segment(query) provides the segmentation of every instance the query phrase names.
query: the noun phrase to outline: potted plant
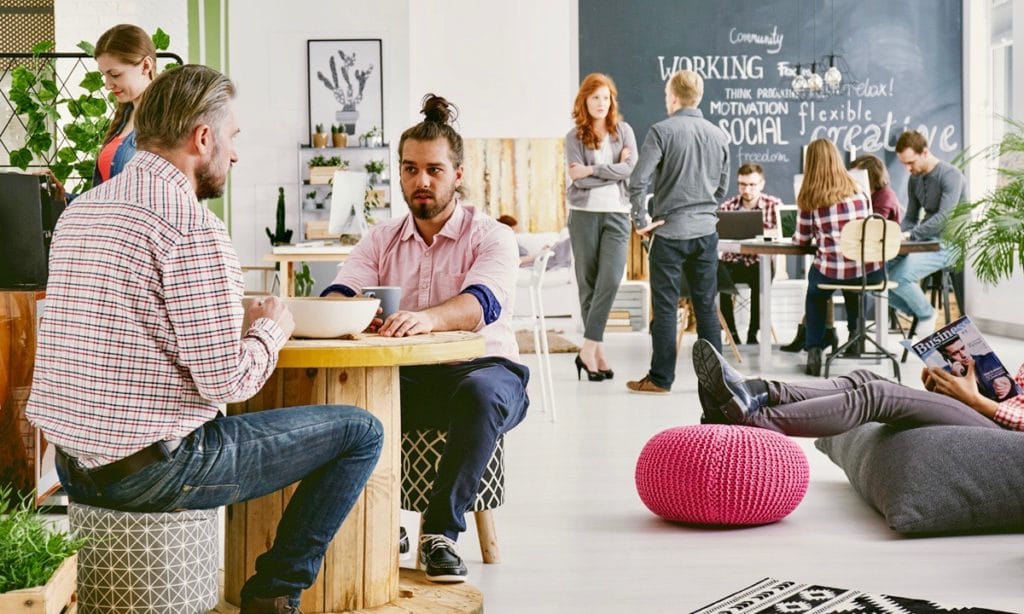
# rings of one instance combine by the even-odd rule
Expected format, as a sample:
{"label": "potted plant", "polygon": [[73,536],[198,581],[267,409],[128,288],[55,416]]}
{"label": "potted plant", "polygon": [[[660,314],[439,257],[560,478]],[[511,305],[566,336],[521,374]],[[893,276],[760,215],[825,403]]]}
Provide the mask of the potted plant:
{"label": "potted plant", "polygon": [[364,167],[369,174],[369,183],[372,185],[379,183],[381,179],[381,175],[386,167],[384,160],[380,159],[381,160],[371,160],[365,163]]}
{"label": "potted plant", "polygon": [[[44,518],[45,509],[36,508],[31,497],[26,497],[16,504],[10,486],[0,487],[0,612],[60,612],[71,603],[76,584],[76,552],[84,542],[53,529]],[[26,610],[26,604],[33,605]]]}
{"label": "potted plant", "polygon": [[365,219],[368,224],[376,224],[375,220],[372,216],[372,210],[375,209],[384,207],[382,191],[371,188],[367,189],[364,196],[364,215]]}
{"label": "potted plant", "polygon": [[1007,131],[1000,143],[981,153],[981,157],[997,160],[999,178],[996,187],[977,201],[960,203],[954,208],[946,222],[943,237],[953,257],[955,268],[960,269],[969,261],[977,278],[983,283],[993,285],[999,281],[1014,278],[1015,266],[1024,268],[1024,172],[1021,168],[1021,162],[1024,157],[1024,123],[1007,119]]}
{"label": "potted plant", "polygon": [[331,128],[332,143],[333,147],[338,148],[347,147],[347,135],[341,125],[332,125]]}
{"label": "potted plant", "polygon": [[377,147],[382,145],[382,139],[383,137],[382,132],[379,127],[373,126],[370,130],[359,136],[359,145],[363,147]]}
{"label": "potted plant", "polygon": [[329,184],[332,180],[335,171],[348,169],[348,160],[343,160],[338,156],[333,156],[328,158],[318,155],[313,157],[307,162],[310,170],[309,179],[309,184]]}
{"label": "potted plant", "polygon": [[315,148],[325,148],[327,145],[327,135],[322,124],[315,124],[315,131],[312,135],[312,146]]}
{"label": "potted plant", "polygon": [[304,260],[301,264],[301,269],[294,274],[294,296],[299,297],[307,297],[311,294],[315,281],[311,274],[309,266]]}
{"label": "potted plant", "polygon": [[316,199],[317,193],[314,189],[314,191],[305,192],[303,202],[303,208],[307,210],[311,210],[316,208]]}
{"label": "potted plant", "polygon": [[276,222],[275,231],[272,233],[269,227],[265,228],[266,233],[270,241],[272,246],[285,245],[290,243],[293,232],[291,229],[286,229],[285,218],[286,214],[285,209],[285,204],[284,191],[283,187],[279,187],[276,211]]}

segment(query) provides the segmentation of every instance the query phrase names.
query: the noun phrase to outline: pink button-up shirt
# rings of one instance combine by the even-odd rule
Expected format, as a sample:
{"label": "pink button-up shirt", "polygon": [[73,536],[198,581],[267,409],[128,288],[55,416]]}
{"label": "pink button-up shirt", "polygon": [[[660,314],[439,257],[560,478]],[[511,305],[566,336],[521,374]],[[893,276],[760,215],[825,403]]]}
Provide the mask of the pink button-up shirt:
{"label": "pink button-up shirt", "polygon": [[400,308],[407,311],[419,311],[436,306],[456,296],[469,286],[482,285],[489,289],[501,306],[501,315],[492,324],[485,324],[483,315],[473,330],[484,335],[487,355],[519,361],[518,348],[510,321],[518,270],[518,248],[512,229],[470,207],[459,204],[431,245],[427,245],[417,230],[412,216],[408,215],[376,225],[355,247],[347,260],[339,266],[339,272],[333,283],[344,285],[360,293],[364,287],[384,285],[399,286],[403,289]]}

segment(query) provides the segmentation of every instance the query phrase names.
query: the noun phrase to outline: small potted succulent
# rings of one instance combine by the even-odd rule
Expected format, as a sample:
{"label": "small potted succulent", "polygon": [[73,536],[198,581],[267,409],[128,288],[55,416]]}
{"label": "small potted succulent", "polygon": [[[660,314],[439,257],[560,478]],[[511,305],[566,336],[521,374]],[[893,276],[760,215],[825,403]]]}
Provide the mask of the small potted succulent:
{"label": "small potted succulent", "polygon": [[322,124],[316,124],[315,131],[312,135],[312,146],[316,148],[325,148],[327,145],[327,135]]}
{"label": "small potted succulent", "polygon": [[344,129],[341,125],[331,125],[332,146],[337,148],[347,147],[347,135]]}
{"label": "small potted succulent", "polygon": [[369,175],[369,182],[371,185],[375,185],[380,182],[382,173],[383,173],[386,167],[384,160],[371,160],[365,163],[364,167]]}
{"label": "small potted succulent", "polygon": [[316,199],[317,193],[314,189],[314,191],[305,192],[303,202],[303,208],[306,210],[312,210],[316,208]]}

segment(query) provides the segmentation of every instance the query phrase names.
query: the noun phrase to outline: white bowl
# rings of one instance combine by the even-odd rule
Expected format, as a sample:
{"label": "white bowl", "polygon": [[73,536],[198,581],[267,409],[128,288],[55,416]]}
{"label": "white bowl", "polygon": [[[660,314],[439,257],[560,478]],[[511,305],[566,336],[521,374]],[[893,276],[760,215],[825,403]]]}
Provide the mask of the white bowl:
{"label": "white bowl", "polygon": [[313,338],[335,338],[343,335],[360,333],[368,327],[377,312],[380,303],[380,299],[357,297],[350,298],[338,297],[328,298],[306,297],[287,297],[283,299],[293,315],[295,326],[293,336]]}

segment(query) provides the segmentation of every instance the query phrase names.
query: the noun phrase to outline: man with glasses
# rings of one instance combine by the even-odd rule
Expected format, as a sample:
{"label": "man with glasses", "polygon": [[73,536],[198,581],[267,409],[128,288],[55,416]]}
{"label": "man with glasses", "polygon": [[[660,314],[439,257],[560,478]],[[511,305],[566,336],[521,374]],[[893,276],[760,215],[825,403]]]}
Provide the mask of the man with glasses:
{"label": "man with glasses", "polygon": [[[748,210],[759,210],[763,212],[763,227],[766,235],[776,233],[779,207],[782,203],[779,198],[763,193],[765,182],[763,167],[755,163],[745,163],[739,167],[737,174],[737,183],[739,194],[721,203],[719,209],[725,211]],[[758,256],[723,253],[719,257],[722,264],[728,272],[733,282],[747,284],[750,288],[751,303],[749,324],[746,339],[746,344],[758,344],[760,294]],[[734,339],[740,340],[735,323],[732,296],[725,293],[720,293],[720,305],[725,321]]]}
{"label": "man with glasses", "polygon": [[[930,152],[926,138],[916,131],[906,131],[898,138],[895,149],[900,162],[910,174],[908,182],[908,203],[906,213],[901,224],[904,240],[922,241],[939,240],[947,219],[954,206],[967,199],[965,178],[961,171],[952,165],[939,159]],[[899,285],[889,290],[890,305],[907,315],[917,318],[916,336],[934,332],[936,316],[935,311],[920,286],[920,280],[946,266],[949,252],[943,246],[939,251],[907,254],[890,261],[888,277]]]}

